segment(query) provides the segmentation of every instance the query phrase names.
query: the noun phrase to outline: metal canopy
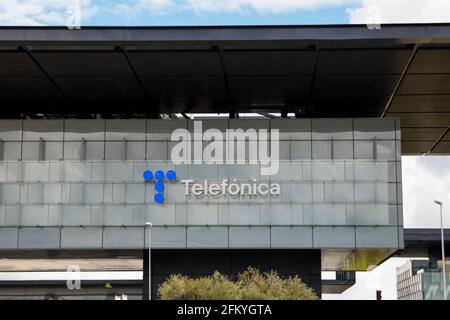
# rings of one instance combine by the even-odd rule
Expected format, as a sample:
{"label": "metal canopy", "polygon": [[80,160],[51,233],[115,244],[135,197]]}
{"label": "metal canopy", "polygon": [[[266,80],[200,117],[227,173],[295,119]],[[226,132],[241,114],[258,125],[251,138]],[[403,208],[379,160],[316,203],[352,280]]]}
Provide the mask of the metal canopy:
{"label": "metal canopy", "polygon": [[428,25],[383,25],[379,31],[358,25],[326,26],[161,27],[135,28],[94,27],[72,30],[61,28],[0,27],[0,118],[31,117],[153,117],[161,113],[230,112],[295,112],[297,117],[400,117],[402,127],[402,154],[450,154],[450,24],[432,24]]}

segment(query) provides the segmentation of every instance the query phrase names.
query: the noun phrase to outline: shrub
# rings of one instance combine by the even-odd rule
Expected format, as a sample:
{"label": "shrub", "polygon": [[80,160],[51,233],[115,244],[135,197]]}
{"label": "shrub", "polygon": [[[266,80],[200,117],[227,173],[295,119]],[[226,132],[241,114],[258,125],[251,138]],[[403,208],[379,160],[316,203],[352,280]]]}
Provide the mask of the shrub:
{"label": "shrub", "polygon": [[254,268],[250,267],[245,271],[237,276],[236,282],[231,280],[226,276],[216,271],[212,276],[193,278],[181,275],[171,275],[158,289],[158,294],[160,299],[165,300],[315,300],[317,297],[313,290],[303,283],[299,277],[295,277],[281,278],[275,271],[265,272],[264,273]]}

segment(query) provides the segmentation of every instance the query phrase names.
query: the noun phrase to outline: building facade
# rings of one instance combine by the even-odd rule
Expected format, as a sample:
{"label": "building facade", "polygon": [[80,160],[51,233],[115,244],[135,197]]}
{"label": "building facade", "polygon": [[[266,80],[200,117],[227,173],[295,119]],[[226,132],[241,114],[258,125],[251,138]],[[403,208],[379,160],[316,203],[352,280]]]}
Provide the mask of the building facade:
{"label": "building facade", "polygon": [[[142,249],[151,246],[155,251],[154,281],[161,281],[170,273],[180,271],[174,266],[186,264],[181,273],[200,275],[222,268],[226,274],[233,274],[250,264],[264,265],[266,269],[281,269],[286,274],[301,273],[310,285],[314,280],[316,291],[320,292],[321,260],[328,258],[326,252],[355,252],[373,249],[394,250],[403,246],[399,122],[394,119],[268,119],[248,120],[217,119],[201,121],[203,133],[213,129],[225,135],[226,130],[279,130],[277,147],[256,135],[258,141],[278,150],[278,157],[272,161],[276,171],[263,175],[264,165],[259,157],[251,164],[252,136],[246,138],[240,146],[245,152],[245,158],[226,162],[227,147],[209,162],[205,151],[211,142],[207,135],[194,135],[195,120],[113,120],[2,120],[0,124],[1,164],[0,249],[78,250],[91,249],[114,250]],[[173,151],[181,143],[171,136],[180,129],[192,134],[192,153],[184,163],[174,163]],[[195,142],[200,140],[202,159],[195,159]],[[298,266],[287,270],[290,261],[297,261]],[[145,222],[153,223],[151,230],[144,229]],[[246,258],[255,255],[254,263]],[[240,147],[236,139],[236,156]]]}
{"label": "building facade", "polygon": [[[442,265],[442,261],[440,261],[440,265],[438,265],[437,261],[419,260],[410,260],[403,265],[397,268],[397,300],[443,300]],[[446,274],[447,292],[450,288],[449,282],[450,278],[449,274]]]}

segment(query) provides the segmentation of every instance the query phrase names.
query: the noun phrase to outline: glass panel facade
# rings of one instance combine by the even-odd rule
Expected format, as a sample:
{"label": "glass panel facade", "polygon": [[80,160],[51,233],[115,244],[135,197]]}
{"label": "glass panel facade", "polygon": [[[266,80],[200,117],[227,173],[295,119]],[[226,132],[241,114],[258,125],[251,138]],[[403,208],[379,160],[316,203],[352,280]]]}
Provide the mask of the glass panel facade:
{"label": "glass panel facade", "polygon": [[[91,248],[98,245],[106,248],[143,246],[143,234],[133,234],[125,243],[119,243],[122,236],[143,231],[142,227],[145,221],[151,221],[158,230],[152,237],[155,247],[229,248],[248,247],[306,248],[393,248],[403,246],[400,236],[402,225],[401,168],[398,146],[397,122],[390,119],[376,120],[344,119],[290,119],[285,121],[277,119],[258,122],[245,120],[233,121],[205,122],[205,128],[217,124],[222,131],[228,127],[251,128],[280,128],[280,157],[278,174],[268,176],[261,175],[260,164],[190,164],[174,165],[170,160],[170,149],[176,143],[170,141],[170,133],[177,128],[192,128],[192,122],[183,120],[80,120],[30,121],[2,120],[3,157],[0,163],[0,227],[23,227],[29,231],[7,233],[22,239],[8,242],[24,248],[39,245],[29,242],[39,235],[46,238],[39,241],[45,249],[55,246],[75,248]],[[207,195],[200,196],[186,195],[181,179],[190,179],[196,182],[221,183],[224,178],[240,183],[253,182],[278,183],[281,191],[279,196]],[[142,175],[145,170],[162,170],[166,173],[170,168],[177,173],[178,180],[165,183],[165,202],[161,206],[154,201],[155,182],[144,182]],[[84,233],[86,237],[78,246],[72,242]],[[39,232],[32,228],[41,228],[48,232]]]}

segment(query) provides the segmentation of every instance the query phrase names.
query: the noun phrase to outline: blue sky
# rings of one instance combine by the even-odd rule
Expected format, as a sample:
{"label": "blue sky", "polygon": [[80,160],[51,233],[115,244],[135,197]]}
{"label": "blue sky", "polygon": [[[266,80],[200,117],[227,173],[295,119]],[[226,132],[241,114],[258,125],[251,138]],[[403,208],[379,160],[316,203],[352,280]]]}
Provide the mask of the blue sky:
{"label": "blue sky", "polygon": [[[106,12],[98,14],[94,19],[86,21],[86,25],[144,25],[148,26],[153,25],[159,26],[182,25],[235,25],[294,24],[344,24],[348,23],[348,14],[345,12],[347,7],[342,5],[336,6],[333,5],[309,10],[295,10],[287,12],[276,13],[270,12],[259,12],[252,9],[247,9],[241,12],[228,12],[224,11],[210,12],[197,12],[185,9],[181,9],[170,12],[157,12],[153,13],[144,11],[135,15],[125,14],[124,15],[116,14],[112,16]],[[129,0],[127,3],[134,2]]]}
{"label": "blue sky", "polygon": [[419,22],[450,22],[450,0],[444,0],[219,0],[75,0],[0,0],[0,26],[20,25],[24,26],[37,25],[67,25],[68,17],[73,16],[74,8],[81,8],[81,26],[95,25],[112,26],[156,26],[179,25],[251,25],[296,24],[396,23]]}

